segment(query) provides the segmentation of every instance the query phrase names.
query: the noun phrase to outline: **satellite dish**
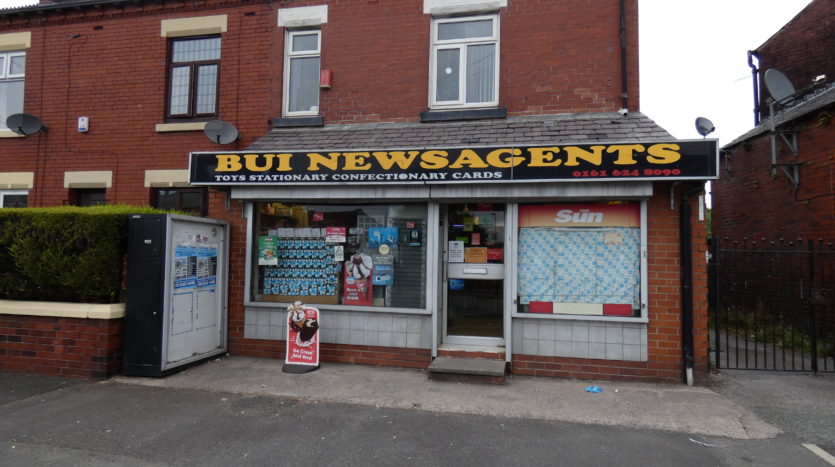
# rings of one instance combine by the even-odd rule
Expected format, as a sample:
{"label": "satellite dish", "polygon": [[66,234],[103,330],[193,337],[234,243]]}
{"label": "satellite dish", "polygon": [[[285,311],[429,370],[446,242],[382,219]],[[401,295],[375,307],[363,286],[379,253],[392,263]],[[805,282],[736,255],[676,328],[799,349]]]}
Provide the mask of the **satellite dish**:
{"label": "satellite dish", "polygon": [[702,117],[698,117],[695,122],[696,129],[698,133],[704,137],[711,133],[715,130],[715,126],[709,119]]}
{"label": "satellite dish", "polygon": [[206,123],[204,129],[204,133],[209,140],[217,144],[228,144],[233,142],[238,139],[239,135],[238,131],[235,126],[230,123],[220,120],[214,120]]}
{"label": "satellite dish", "polygon": [[765,72],[764,77],[765,84],[771,96],[776,102],[780,103],[794,96],[796,91],[794,87],[787,77],[781,72],[775,69],[770,69]]}
{"label": "satellite dish", "polygon": [[6,120],[6,125],[10,130],[19,135],[24,136],[32,135],[42,130],[48,129],[44,126],[39,118],[33,115],[21,113],[22,114],[14,114],[9,116]]}

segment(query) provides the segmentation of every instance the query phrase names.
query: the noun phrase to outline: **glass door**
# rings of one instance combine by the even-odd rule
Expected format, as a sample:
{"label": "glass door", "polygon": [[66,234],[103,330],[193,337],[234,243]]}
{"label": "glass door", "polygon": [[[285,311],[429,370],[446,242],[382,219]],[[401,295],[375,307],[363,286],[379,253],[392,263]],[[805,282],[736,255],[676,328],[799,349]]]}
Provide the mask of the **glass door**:
{"label": "glass door", "polygon": [[504,271],[505,205],[493,203],[448,204],[445,219],[446,254],[444,258],[445,282],[445,343],[481,345],[503,345],[504,297]]}

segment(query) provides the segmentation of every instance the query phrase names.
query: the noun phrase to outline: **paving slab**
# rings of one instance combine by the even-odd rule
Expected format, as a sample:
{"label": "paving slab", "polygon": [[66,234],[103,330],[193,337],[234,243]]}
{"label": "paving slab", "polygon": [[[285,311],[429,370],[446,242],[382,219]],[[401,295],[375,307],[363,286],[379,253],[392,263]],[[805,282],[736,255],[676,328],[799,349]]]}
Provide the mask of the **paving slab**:
{"label": "paving slab", "polygon": [[[324,363],[318,371],[304,374],[287,374],[281,372],[282,360],[226,356],[160,379],[127,377],[117,377],[110,380],[116,383],[295,398],[299,400],[359,404],[377,407],[415,409],[435,412],[472,414],[642,428],[741,439],[768,439],[782,432],[741,405],[705,387],[688,387],[683,385],[599,382],[513,376],[504,386],[486,386],[462,383],[440,382],[428,380],[424,371],[407,369]],[[596,384],[604,390],[600,393],[585,392],[585,387]]]}

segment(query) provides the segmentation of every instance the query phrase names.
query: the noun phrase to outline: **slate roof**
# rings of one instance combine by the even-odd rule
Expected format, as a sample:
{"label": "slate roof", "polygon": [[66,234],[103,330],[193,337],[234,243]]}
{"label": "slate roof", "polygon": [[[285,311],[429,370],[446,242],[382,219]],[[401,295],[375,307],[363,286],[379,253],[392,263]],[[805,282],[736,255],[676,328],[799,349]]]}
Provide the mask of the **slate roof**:
{"label": "slate roof", "polygon": [[[779,113],[774,118],[775,127],[779,127],[835,103],[835,82],[821,92],[804,97],[802,102]],[[746,133],[738,137],[728,144],[721,149],[729,148],[762,134],[770,132],[771,128],[771,124],[770,119],[762,120],[759,125]]]}
{"label": "slate roof", "polygon": [[328,125],[316,128],[276,128],[252,143],[247,149],[252,151],[352,150],[478,146],[585,144],[600,142],[631,142],[664,140],[669,141],[674,139],[669,133],[643,114],[634,112],[625,117],[615,113],[570,114],[530,116],[501,119],[457,122],[422,123],[386,123],[339,125]]}

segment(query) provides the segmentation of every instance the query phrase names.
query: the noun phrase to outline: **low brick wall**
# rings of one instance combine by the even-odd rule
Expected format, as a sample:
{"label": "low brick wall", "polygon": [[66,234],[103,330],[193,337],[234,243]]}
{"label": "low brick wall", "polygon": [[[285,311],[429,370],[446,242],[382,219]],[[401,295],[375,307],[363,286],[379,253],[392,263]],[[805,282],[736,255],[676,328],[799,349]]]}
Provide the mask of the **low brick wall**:
{"label": "low brick wall", "polygon": [[560,357],[548,357],[525,355],[513,355],[511,366],[511,373],[517,375],[539,376],[591,380],[650,382],[680,383],[682,379],[681,363],[668,364],[644,362],[604,360]]}
{"label": "low brick wall", "polygon": [[45,302],[20,302],[0,300],[0,371],[7,372],[33,373],[76,378],[103,379],[119,373],[121,369],[124,304],[102,305],[70,304]]}

